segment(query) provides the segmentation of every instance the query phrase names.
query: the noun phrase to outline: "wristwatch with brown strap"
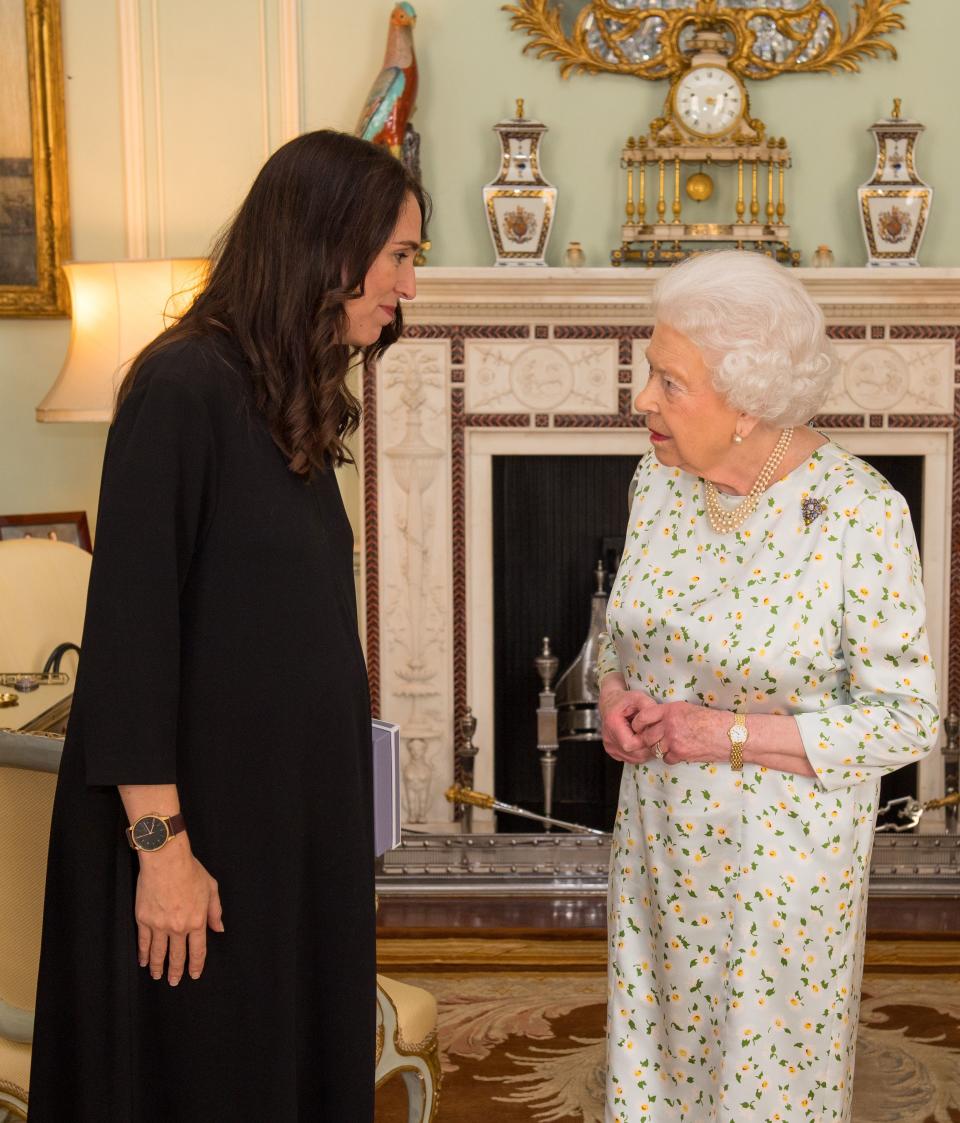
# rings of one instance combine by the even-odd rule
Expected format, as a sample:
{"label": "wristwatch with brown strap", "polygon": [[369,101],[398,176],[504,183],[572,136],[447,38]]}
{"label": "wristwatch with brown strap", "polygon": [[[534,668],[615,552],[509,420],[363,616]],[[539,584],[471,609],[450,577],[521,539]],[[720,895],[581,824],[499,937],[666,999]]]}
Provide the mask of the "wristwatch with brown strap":
{"label": "wristwatch with brown strap", "polygon": [[125,834],[132,849],[147,852],[152,852],[160,849],[175,835],[185,830],[185,821],[181,812],[171,816],[165,816],[154,813],[149,813],[140,817],[126,829]]}

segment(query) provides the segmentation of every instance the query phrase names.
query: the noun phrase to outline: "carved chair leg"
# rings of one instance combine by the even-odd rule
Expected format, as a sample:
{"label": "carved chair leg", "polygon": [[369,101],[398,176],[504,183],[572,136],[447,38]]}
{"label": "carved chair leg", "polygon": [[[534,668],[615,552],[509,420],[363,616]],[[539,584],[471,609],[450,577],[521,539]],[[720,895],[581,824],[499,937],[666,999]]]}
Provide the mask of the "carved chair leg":
{"label": "carved chair leg", "polygon": [[427,1097],[427,1080],[423,1072],[406,1070],[402,1072],[402,1077],[406,1086],[408,1098],[408,1123],[425,1123],[428,1118],[429,1103],[433,1096]]}

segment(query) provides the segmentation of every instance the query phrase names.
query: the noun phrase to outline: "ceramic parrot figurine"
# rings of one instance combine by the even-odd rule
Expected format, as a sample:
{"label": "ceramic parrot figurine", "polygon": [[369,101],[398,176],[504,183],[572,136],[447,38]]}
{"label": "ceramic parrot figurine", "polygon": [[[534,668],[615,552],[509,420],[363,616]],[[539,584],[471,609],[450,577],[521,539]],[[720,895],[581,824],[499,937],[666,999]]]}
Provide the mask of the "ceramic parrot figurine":
{"label": "ceramic parrot figurine", "polygon": [[370,90],[355,131],[357,136],[388,148],[395,157],[401,158],[408,121],[414,110],[418,81],[418,72],[413,43],[413,28],[416,22],[416,14],[412,5],[405,0],[395,4],[391,13],[385,55],[381,70]]}

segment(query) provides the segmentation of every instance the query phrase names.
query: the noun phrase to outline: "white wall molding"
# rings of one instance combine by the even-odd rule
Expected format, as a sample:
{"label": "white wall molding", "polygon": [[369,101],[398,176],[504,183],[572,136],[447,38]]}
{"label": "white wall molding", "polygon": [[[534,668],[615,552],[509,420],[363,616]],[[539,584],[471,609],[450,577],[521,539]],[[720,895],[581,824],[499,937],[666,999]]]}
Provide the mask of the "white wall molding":
{"label": "white wall molding", "polygon": [[301,21],[300,0],[278,0],[280,66],[279,71],[280,97],[280,144],[300,135],[302,130],[301,47]]}
{"label": "white wall molding", "polygon": [[166,209],[164,171],[163,114],[158,1],[151,0],[151,30],[153,62],[155,149],[156,201],[157,236],[158,240],[157,257],[166,257]]}
{"label": "white wall molding", "polygon": [[260,57],[259,64],[261,107],[261,124],[264,161],[270,156],[270,107],[269,84],[268,46],[267,29],[267,0],[259,0],[258,8]]}
{"label": "white wall molding", "polygon": [[[185,0],[116,0],[124,204],[123,229],[126,256],[132,260],[184,252],[184,230],[210,231],[190,252],[202,252],[210,237],[243,196],[260,164],[279,146],[301,133],[303,125],[302,0],[258,0],[239,11],[233,40],[222,38],[222,20],[206,9],[186,36],[177,34],[178,25],[191,7]],[[211,146],[221,154],[217,163],[210,154],[210,142],[190,158],[191,138],[209,137],[213,113],[222,124],[222,138]],[[235,82],[246,76],[241,96],[231,101],[213,69],[219,60]],[[202,167],[208,177],[217,168],[206,196],[190,195],[183,188]],[[223,139],[236,131],[237,145],[227,152]]]}
{"label": "white wall molding", "polygon": [[123,156],[125,245],[127,257],[133,259],[148,257],[147,197],[146,178],[146,153],[144,133],[143,77],[140,42],[139,0],[117,0],[117,10],[120,53],[120,101]]}

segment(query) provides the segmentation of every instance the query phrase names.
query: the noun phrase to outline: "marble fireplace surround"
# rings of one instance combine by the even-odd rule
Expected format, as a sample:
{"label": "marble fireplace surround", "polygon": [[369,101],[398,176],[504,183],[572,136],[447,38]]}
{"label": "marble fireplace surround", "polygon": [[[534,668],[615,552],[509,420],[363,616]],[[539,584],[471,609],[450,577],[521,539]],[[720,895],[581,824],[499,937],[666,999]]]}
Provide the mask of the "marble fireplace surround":
{"label": "marble fireplace surround", "polygon": [[[401,725],[404,819],[442,832],[453,816],[443,792],[454,779],[460,717],[469,705],[477,718],[475,787],[492,792],[494,756],[492,458],[498,455],[641,455],[648,446],[646,431],[631,404],[646,375],[642,348],[651,331],[649,292],[660,271],[644,269],[429,268],[418,271],[418,300],[406,308],[406,335],[365,380],[363,438],[364,523],[361,556],[361,609],[374,712]],[[944,713],[960,706],[960,444],[960,269],[802,269],[795,272],[824,309],[842,363],[834,389],[817,424],[851,452],[924,456],[923,555],[929,626]],[[943,795],[943,759],[935,752],[920,765],[920,799]]]}

